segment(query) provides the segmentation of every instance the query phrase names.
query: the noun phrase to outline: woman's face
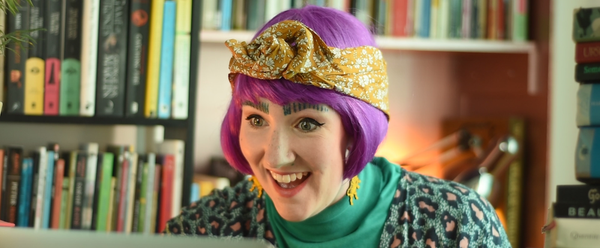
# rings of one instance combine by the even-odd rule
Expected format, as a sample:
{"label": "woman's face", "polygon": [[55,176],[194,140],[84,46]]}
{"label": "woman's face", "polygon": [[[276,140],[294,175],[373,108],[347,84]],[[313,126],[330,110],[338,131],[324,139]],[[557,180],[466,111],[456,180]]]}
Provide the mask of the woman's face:
{"label": "woman's face", "polygon": [[258,105],[247,101],[242,108],[242,121],[239,138],[242,153],[249,163],[254,175],[272,200],[281,217],[289,221],[302,221],[317,214],[343,197],[348,186],[348,180],[343,180],[343,167],[346,148],[349,144],[339,114],[326,105],[314,105],[302,103],[293,103],[283,106],[275,104],[266,99],[261,99]]}

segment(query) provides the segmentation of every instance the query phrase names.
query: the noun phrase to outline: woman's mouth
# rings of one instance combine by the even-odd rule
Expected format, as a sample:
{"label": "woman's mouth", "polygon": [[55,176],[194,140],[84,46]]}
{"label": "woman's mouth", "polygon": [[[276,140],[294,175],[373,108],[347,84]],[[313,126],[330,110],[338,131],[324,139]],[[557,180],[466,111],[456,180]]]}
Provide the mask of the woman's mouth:
{"label": "woman's mouth", "polygon": [[272,171],[269,171],[272,177],[279,186],[284,189],[291,189],[295,188],[301,184],[308,178],[310,177],[311,173],[307,172],[303,172],[291,173],[282,174],[276,173]]}

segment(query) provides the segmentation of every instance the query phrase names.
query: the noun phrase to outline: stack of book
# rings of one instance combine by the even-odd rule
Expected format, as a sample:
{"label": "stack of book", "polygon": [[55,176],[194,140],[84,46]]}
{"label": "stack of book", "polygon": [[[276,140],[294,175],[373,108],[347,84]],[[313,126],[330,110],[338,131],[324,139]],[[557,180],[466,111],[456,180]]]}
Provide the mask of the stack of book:
{"label": "stack of book", "polygon": [[595,8],[581,8],[574,10],[573,39],[576,43],[576,53],[575,60],[577,64],[575,70],[575,78],[579,85],[577,100],[577,106],[576,123],[579,129],[579,133],[575,155],[575,169],[576,179],[585,185],[557,185],[556,201],[552,204],[549,214],[548,225],[543,228],[546,232],[546,247],[558,248],[563,247],[577,248],[582,247],[600,247],[600,95],[600,7]]}
{"label": "stack of book", "polygon": [[[6,66],[3,79],[7,89],[5,93],[0,92],[0,102],[5,101],[5,114],[30,115],[88,116],[176,119],[186,119],[188,111],[190,64],[192,0],[159,0],[149,1],[127,0],[31,0],[19,0],[18,13],[6,15],[6,32],[14,32],[20,39],[23,30],[31,30],[32,46],[27,48],[20,43],[11,42],[7,47]],[[5,26],[0,18],[0,28]]]}
{"label": "stack of book", "polygon": [[158,145],[157,153],[138,154],[128,145],[110,145],[104,150],[100,150],[98,143],[86,143],[81,145],[78,150],[65,152],[59,150],[60,146],[54,143],[38,148],[30,154],[17,146],[9,146],[0,150],[0,220],[16,224],[17,227],[32,227],[36,229],[65,229],[94,230],[100,232],[153,233],[163,231],[167,220],[179,214],[181,204],[183,156],[184,144],[179,140],[166,140]]}

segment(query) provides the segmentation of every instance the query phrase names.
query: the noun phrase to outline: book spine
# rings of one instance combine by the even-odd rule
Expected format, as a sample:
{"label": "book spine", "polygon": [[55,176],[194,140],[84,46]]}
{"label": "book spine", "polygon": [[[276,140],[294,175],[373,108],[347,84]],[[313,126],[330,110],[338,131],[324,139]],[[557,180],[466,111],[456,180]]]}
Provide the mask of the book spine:
{"label": "book spine", "polygon": [[165,229],[166,223],[169,219],[173,217],[172,214],[173,182],[175,165],[174,156],[170,154],[164,154],[162,162],[163,167],[162,170],[161,187],[160,192],[161,196],[160,201],[160,209],[158,221],[158,231],[161,232]]}
{"label": "book spine", "polygon": [[145,160],[143,156],[139,155],[138,157],[136,173],[133,198],[134,199],[131,226],[130,224],[130,229],[132,233],[136,233],[140,232],[139,226],[141,213],[141,202],[143,197],[142,196],[142,190],[143,176],[144,172],[143,169],[145,164]]}
{"label": "book spine", "polygon": [[[233,0],[221,0],[221,19],[222,17],[221,26],[221,31],[230,31],[232,27],[232,22]],[[277,0],[277,2],[270,3],[271,5],[272,6],[276,6],[280,3],[281,5],[280,0]],[[265,8],[269,8],[271,6],[267,5]]]}
{"label": "book spine", "polygon": [[184,155],[185,145],[184,141],[180,140],[164,140],[158,147],[158,151],[163,154],[168,154],[172,155],[174,159],[173,182],[172,198],[171,203],[172,203],[171,208],[171,216],[175,216],[178,215],[181,208],[182,193],[183,177]]}
{"label": "book spine", "polygon": [[5,160],[5,154],[3,149],[0,149],[0,220],[4,219],[3,204],[2,206],[3,201],[4,189],[3,185],[4,185],[6,174],[5,176],[6,168],[5,170],[6,163],[4,162]]}
{"label": "book spine", "polygon": [[98,143],[88,143],[80,146],[80,149],[87,153],[86,167],[84,188],[84,192],[82,208],[82,220],[81,225],[82,229],[87,230],[92,230],[92,210],[94,203],[95,186],[96,174],[98,158],[99,147]]}
{"label": "book spine", "polygon": [[476,38],[479,39],[486,39],[487,35],[487,30],[488,4],[488,0],[475,0],[473,1],[477,1],[477,18],[472,21],[477,23],[475,24],[477,30],[476,32],[477,34]]}
{"label": "book spine", "polygon": [[24,158],[22,163],[21,174],[22,182],[20,186],[19,198],[18,209],[18,222],[14,224],[19,227],[28,227],[29,207],[30,201],[27,199],[30,199],[31,185],[30,181],[32,180],[32,158]]}
{"label": "book spine", "polygon": [[24,105],[24,113],[27,115],[43,115],[44,93],[44,77],[45,73],[44,50],[44,45],[43,32],[38,29],[43,28],[44,16],[44,0],[31,0],[32,5],[29,8],[29,28],[35,31],[31,31],[30,34],[33,43],[29,49],[29,55],[25,65],[25,82]]}
{"label": "book spine", "polygon": [[408,0],[397,0],[392,2],[392,8],[394,9],[392,18],[393,22],[392,35],[394,36],[401,37],[406,36],[406,31],[405,27],[406,27],[407,8]]}
{"label": "book spine", "polygon": [[79,115],[81,74],[81,63],[80,59],[81,53],[81,42],[82,38],[81,34],[82,20],[81,14],[82,12],[82,2],[79,0],[64,0],[63,5],[63,24],[64,34],[63,39],[61,71],[59,110],[59,115]]}
{"label": "book spine", "polygon": [[440,13],[439,15],[440,7],[440,0],[431,0],[430,24],[429,29],[430,35],[429,37],[437,39],[437,38],[441,38],[439,36],[439,23]]}
{"label": "book spine", "polygon": [[[217,8],[217,0],[205,0],[201,3],[203,4],[202,21],[202,29],[207,30],[215,30],[217,26],[217,20],[218,16],[216,12]],[[246,0],[246,4],[250,4],[249,2],[253,0]],[[241,29],[246,29],[246,25],[245,27]],[[247,6],[250,7],[252,6]]]}
{"label": "book spine", "polygon": [[172,119],[187,119],[188,115],[189,101],[190,58],[191,40],[191,30],[192,0],[177,0],[176,34],[175,37],[175,53],[173,70],[174,76],[173,85],[174,83],[173,92],[172,105],[173,109],[172,114]]}
{"label": "book spine", "polygon": [[126,117],[144,117],[143,113],[145,101],[145,95],[146,77],[148,62],[149,22],[150,18],[150,2],[141,0],[131,0],[130,15],[128,43],[127,82],[125,113]]}
{"label": "book spine", "polygon": [[155,208],[156,204],[155,189],[156,165],[155,154],[150,153],[147,155],[148,169],[148,179],[146,185],[147,189],[145,197],[146,201],[145,212],[143,219],[144,224],[143,233],[145,234],[149,234],[153,233],[154,229],[152,219],[155,219],[156,215]]}
{"label": "book spine", "polygon": [[575,169],[576,179],[583,182],[596,179],[600,179],[600,156],[598,156],[600,147],[600,135],[596,134],[600,129],[596,127],[579,127],[579,134],[576,149]]}
{"label": "book spine", "polygon": [[60,87],[61,59],[62,55],[61,48],[61,41],[64,35],[62,21],[63,15],[62,0],[48,0],[46,6],[46,14],[45,19],[46,33],[44,45],[45,45],[45,75],[44,79],[45,83],[44,92],[44,115],[59,115],[59,105]]}
{"label": "book spine", "polygon": [[[61,189],[62,193],[61,194],[60,202],[61,201],[59,213],[59,229],[67,229],[67,223],[69,196],[69,189],[70,181],[71,181],[69,177],[63,177],[63,183]],[[64,170],[67,171],[69,170]]]}
{"label": "book spine", "polygon": [[461,37],[467,39],[472,38],[471,26],[472,18],[472,7],[473,5],[472,0],[462,0],[462,12]]}
{"label": "book spine", "polygon": [[125,212],[124,233],[131,233],[133,220],[135,200],[136,200],[135,195],[135,191],[137,175],[138,163],[138,154],[134,152],[130,152],[129,167],[129,171],[127,181],[126,200],[126,204],[124,204],[126,208]]}
{"label": "book spine", "polygon": [[438,37],[441,39],[445,39],[449,37],[449,33],[450,7],[450,2],[447,0],[440,0],[439,18],[438,21],[439,33]]}
{"label": "book spine", "polygon": [[68,179],[69,177],[68,183],[68,187],[67,192],[63,191],[63,195],[66,194],[67,198],[65,206],[66,206],[65,213],[64,211],[65,216],[64,221],[64,229],[71,229],[73,207],[74,197],[74,191],[76,178],[76,174],[78,162],[78,151],[73,151],[67,154],[69,160]]}
{"label": "book spine", "polygon": [[[7,69],[8,73],[6,75],[8,84],[7,89],[7,103],[6,109],[8,113],[15,114],[24,114],[24,94],[25,90],[24,86],[25,82],[26,69],[25,67],[28,56],[28,50],[25,45],[25,42],[10,42],[6,48],[12,51],[7,54]],[[24,39],[22,31],[29,29],[29,12],[28,5],[25,0],[18,0],[19,6],[17,9],[17,13],[13,15],[11,14],[8,15],[8,32],[14,32],[16,38],[20,39]]]}
{"label": "book spine", "polygon": [[576,43],[575,56],[575,62],[578,63],[589,63],[600,62],[600,42],[588,42],[584,43]]}
{"label": "book spine", "polygon": [[116,231],[119,214],[120,195],[122,176],[123,178],[123,168],[125,161],[125,146],[109,146],[107,151],[114,154],[113,167],[112,176],[114,180],[114,184],[111,188],[111,192],[112,196],[110,197],[111,201],[108,217],[107,224],[107,230],[112,231]]}
{"label": "book spine", "polygon": [[5,212],[4,220],[11,223],[17,223],[18,217],[18,211],[17,207],[19,192],[21,181],[21,172],[23,149],[21,148],[11,147],[6,150],[7,158],[4,162],[7,164],[6,171],[5,190],[3,202],[5,203],[3,208]]}
{"label": "book spine", "polygon": [[115,216],[114,205],[116,188],[117,182],[116,178],[112,177],[111,178],[110,186],[109,199],[109,203],[106,222],[106,230],[104,231],[109,232],[115,230],[114,228],[113,230],[113,220],[112,216]]}
{"label": "book spine", "polygon": [[94,116],[96,91],[97,69],[98,41],[100,4],[100,0],[86,0],[83,2],[82,25],[81,61],[81,84],[80,97],[79,114],[82,116]]}
{"label": "book spine", "polygon": [[83,204],[85,191],[86,171],[88,156],[87,152],[79,152],[77,156],[77,163],[76,167],[74,188],[73,195],[71,225],[71,229],[82,229],[83,215]]}
{"label": "book spine", "polygon": [[596,7],[592,8],[578,8],[574,10],[573,33],[573,40],[576,42],[583,42],[600,41],[600,36],[597,35],[597,28],[595,23],[600,22],[600,7]]}
{"label": "book spine", "polygon": [[107,222],[110,216],[108,214],[110,206],[111,201],[110,200],[111,186],[113,167],[114,155],[111,153],[103,153],[101,156],[103,157],[102,162],[103,160],[102,167],[101,184],[99,194],[99,198],[97,216],[97,222],[96,231],[101,232],[107,232]]}
{"label": "book spine", "polygon": [[[2,70],[0,70],[0,102],[6,102],[5,97],[5,53],[1,53],[3,54],[0,54],[0,68],[2,68]],[[4,24],[5,25],[0,25],[0,31],[3,33],[7,32],[6,27],[6,13],[2,11],[0,11],[0,23]],[[0,219],[1,217],[1,185],[3,184],[0,184]],[[2,111],[2,106],[0,106],[0,114]],[[2,177],[2,173],[0,173],[0,177]]]}
{"label": "book spine", "polygon": [[41,229],[49,229],[50,223],[51,210],[52,196],[52,188],[54,176],[55,166],[54,151],[47,151],[47,163],[46,176],[43,197],[41,209]]}
{"label": "book spine", "polygon": [[60,220],[61,212],[62,204],[61,206],[63,196],[62,194],[63,190],[62,190],[65,168],[65,162],[63,159],[59,159],[56,163],[55,175],[53,191],[53,195],[51,225],[51,229],[60,229]]}
{"label": "book spine", "polygon": [[600,229],[597,228],[600,224],[600,220],[594,219],[585,219],[563,218],[554,218],[555,227],[550,232],[550,237],[550,242],[548,242],[546,247],[569,248],[597,247],[600,237]]}
{"label": "book spine", "polygon": [[[146,156],[146,159],[143,164],[141,173],[141,181],[139,195],[139,212],[136,231],[139,233],[143,233],[145,229],[146,219],[146,206],[151,204],[147,202],[149,198],[147,198],[148,191],[149,169],[149,164]],[[135,226],[135,220],[134,222],[134,228]]]}
{"label": "book spine", "polygon": [[528,9],[529,5],[528,0],[512,0],[512,41],[526,41],[528,38]]}
{"label": "book spine", "polygon": [[99,33],[98,65],[96,105],[96,116],[114,116],[118,117],[124,115],[125,101],[125,86],[127,63],[127,35],[128,13],[129,2],[122,0],[107,0],[101,2],[100,22]]}
{"label": "book spine", "polygon": [[128,181],[130,170],[130,166],[131,166],[129,158],[129,154],[127,151],[124,156],[123,162],[121,168],[121,175],[120,180],[116,183],[118,183],[118,198],[117,196],[118,201],[115,209],[117,218],[116,221],[116,232],[125,232],[125,227],[127,196],[127,191]]}
{"label": "book spine", "polygon": [[171,102],[173,82],[173,69],[175,26],[176,3],[173,1],[166,1],[164,6],[161,55],[159,85],[158,108],[158,118],[167,119],[171,117]]}
{"label": "book spine", "polygon": [[39,178],[39,172],[40,161],[41,157],[39,151],[34,151],[32,157],[33,161],[32,168],[33,166],[33,171],[31,185],[31,192],[29,200],[29,208],[28,213],[29,213],[27,226],[34,227],[35,221],[35,216],[37,197]]}
{"label": "book spine", "polygon": [[160,72],[161,55],[163,22],[164,8],[165,0],[153,0],[151,7],[150,32],[149,30],[150,36],[148,48],[148,60],[145,103],[144,115],[148,118],[157,118],[158,96],[158,92]]}
{"label": "book spine", "polygon": [[487,19],[487,39],[493,40],[496,36],[497,28],[497,23],[496,25],[497,19],[496,17],[497,13],[497,1],[499,0],[489,0],[488,4]]}
{"label": "book spine", "polygon": [[154,183],[153,188],[152,203],[150,215],[151,215],[149,220],[150,228],[149,232],[154,233],[159,232],[158,230],[159,226],[157,225],[157,221],[159,221],[158,217],[160,196],[161,187],[162,183],[161,184],[162,172],[162,166],[160,165],[156,165],[155,168],[154,173],[154,177],[153,181]]}
{"label": "book spine", "polygon": [[576,122],[577,126],[591,126],[600,124],[600,85],[596,84],[579,84],[577,95],[577,101]]}
{"label": "book spine", "polygon": [[600,63],[587,63],[583,64],[577,64],[575,70],[575,80],[578,82],[585,83],[589,83],[593,82],[600,81]]}
{"label": "book spine", "polygon": [[39,151],[39,156],[37,172],[37,189],[35,190],[36,196],[34,197],[35,201],[32,200],[31,204],[32,206],[32,211],[33,227],[36,229],[41,229],[42,225],[43,207],[43,202],[45,198],[45,189],[47,176],[48,159],[48,155],[46,147],[40,147],[38,151]]}
{"label": "book spine", "polygon": [[505,7],[504,0],[497,0],[497,12],[495,16],[497,18],[496,25],[497,25],[496,30],[496,35],[495,39],[500,40],[504,40],[505,38],[505,16],[504,11]]}
{"label": "book spine", "polygon": [[554,217],[561,218],[575,218],[596,219],[600,219],[600,206],[597,205],[595,206],[588,204],[565,203],[553,202]]}
{"label": "book spine", "polygon": [[556,189],[556,203],[569,203],[583,205],[588,205],[593,206],[600,207],[600,185],[558,185]]}

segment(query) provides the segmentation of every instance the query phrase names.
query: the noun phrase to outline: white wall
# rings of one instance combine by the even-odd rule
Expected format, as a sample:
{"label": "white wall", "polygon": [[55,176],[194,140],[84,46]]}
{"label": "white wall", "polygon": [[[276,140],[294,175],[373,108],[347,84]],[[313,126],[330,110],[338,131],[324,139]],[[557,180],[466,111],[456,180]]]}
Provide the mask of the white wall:
{"label": "white wall", "polygon": [[574,79],[575,58],[575,44],[572,39],[573,19],[573,9],[581,7],[600,7],[600,0],[552,0],[551,27],[550,66],[549,70],[550,76],[549,119],[549,146],[548,151],[549,165],[547,185],[547,206],[555,200],[555,190],[557,185],[568,184],[578,184],[575,178],[574,157],[578,130],[575,123],[576,99],[576,93],[578,86]]}

